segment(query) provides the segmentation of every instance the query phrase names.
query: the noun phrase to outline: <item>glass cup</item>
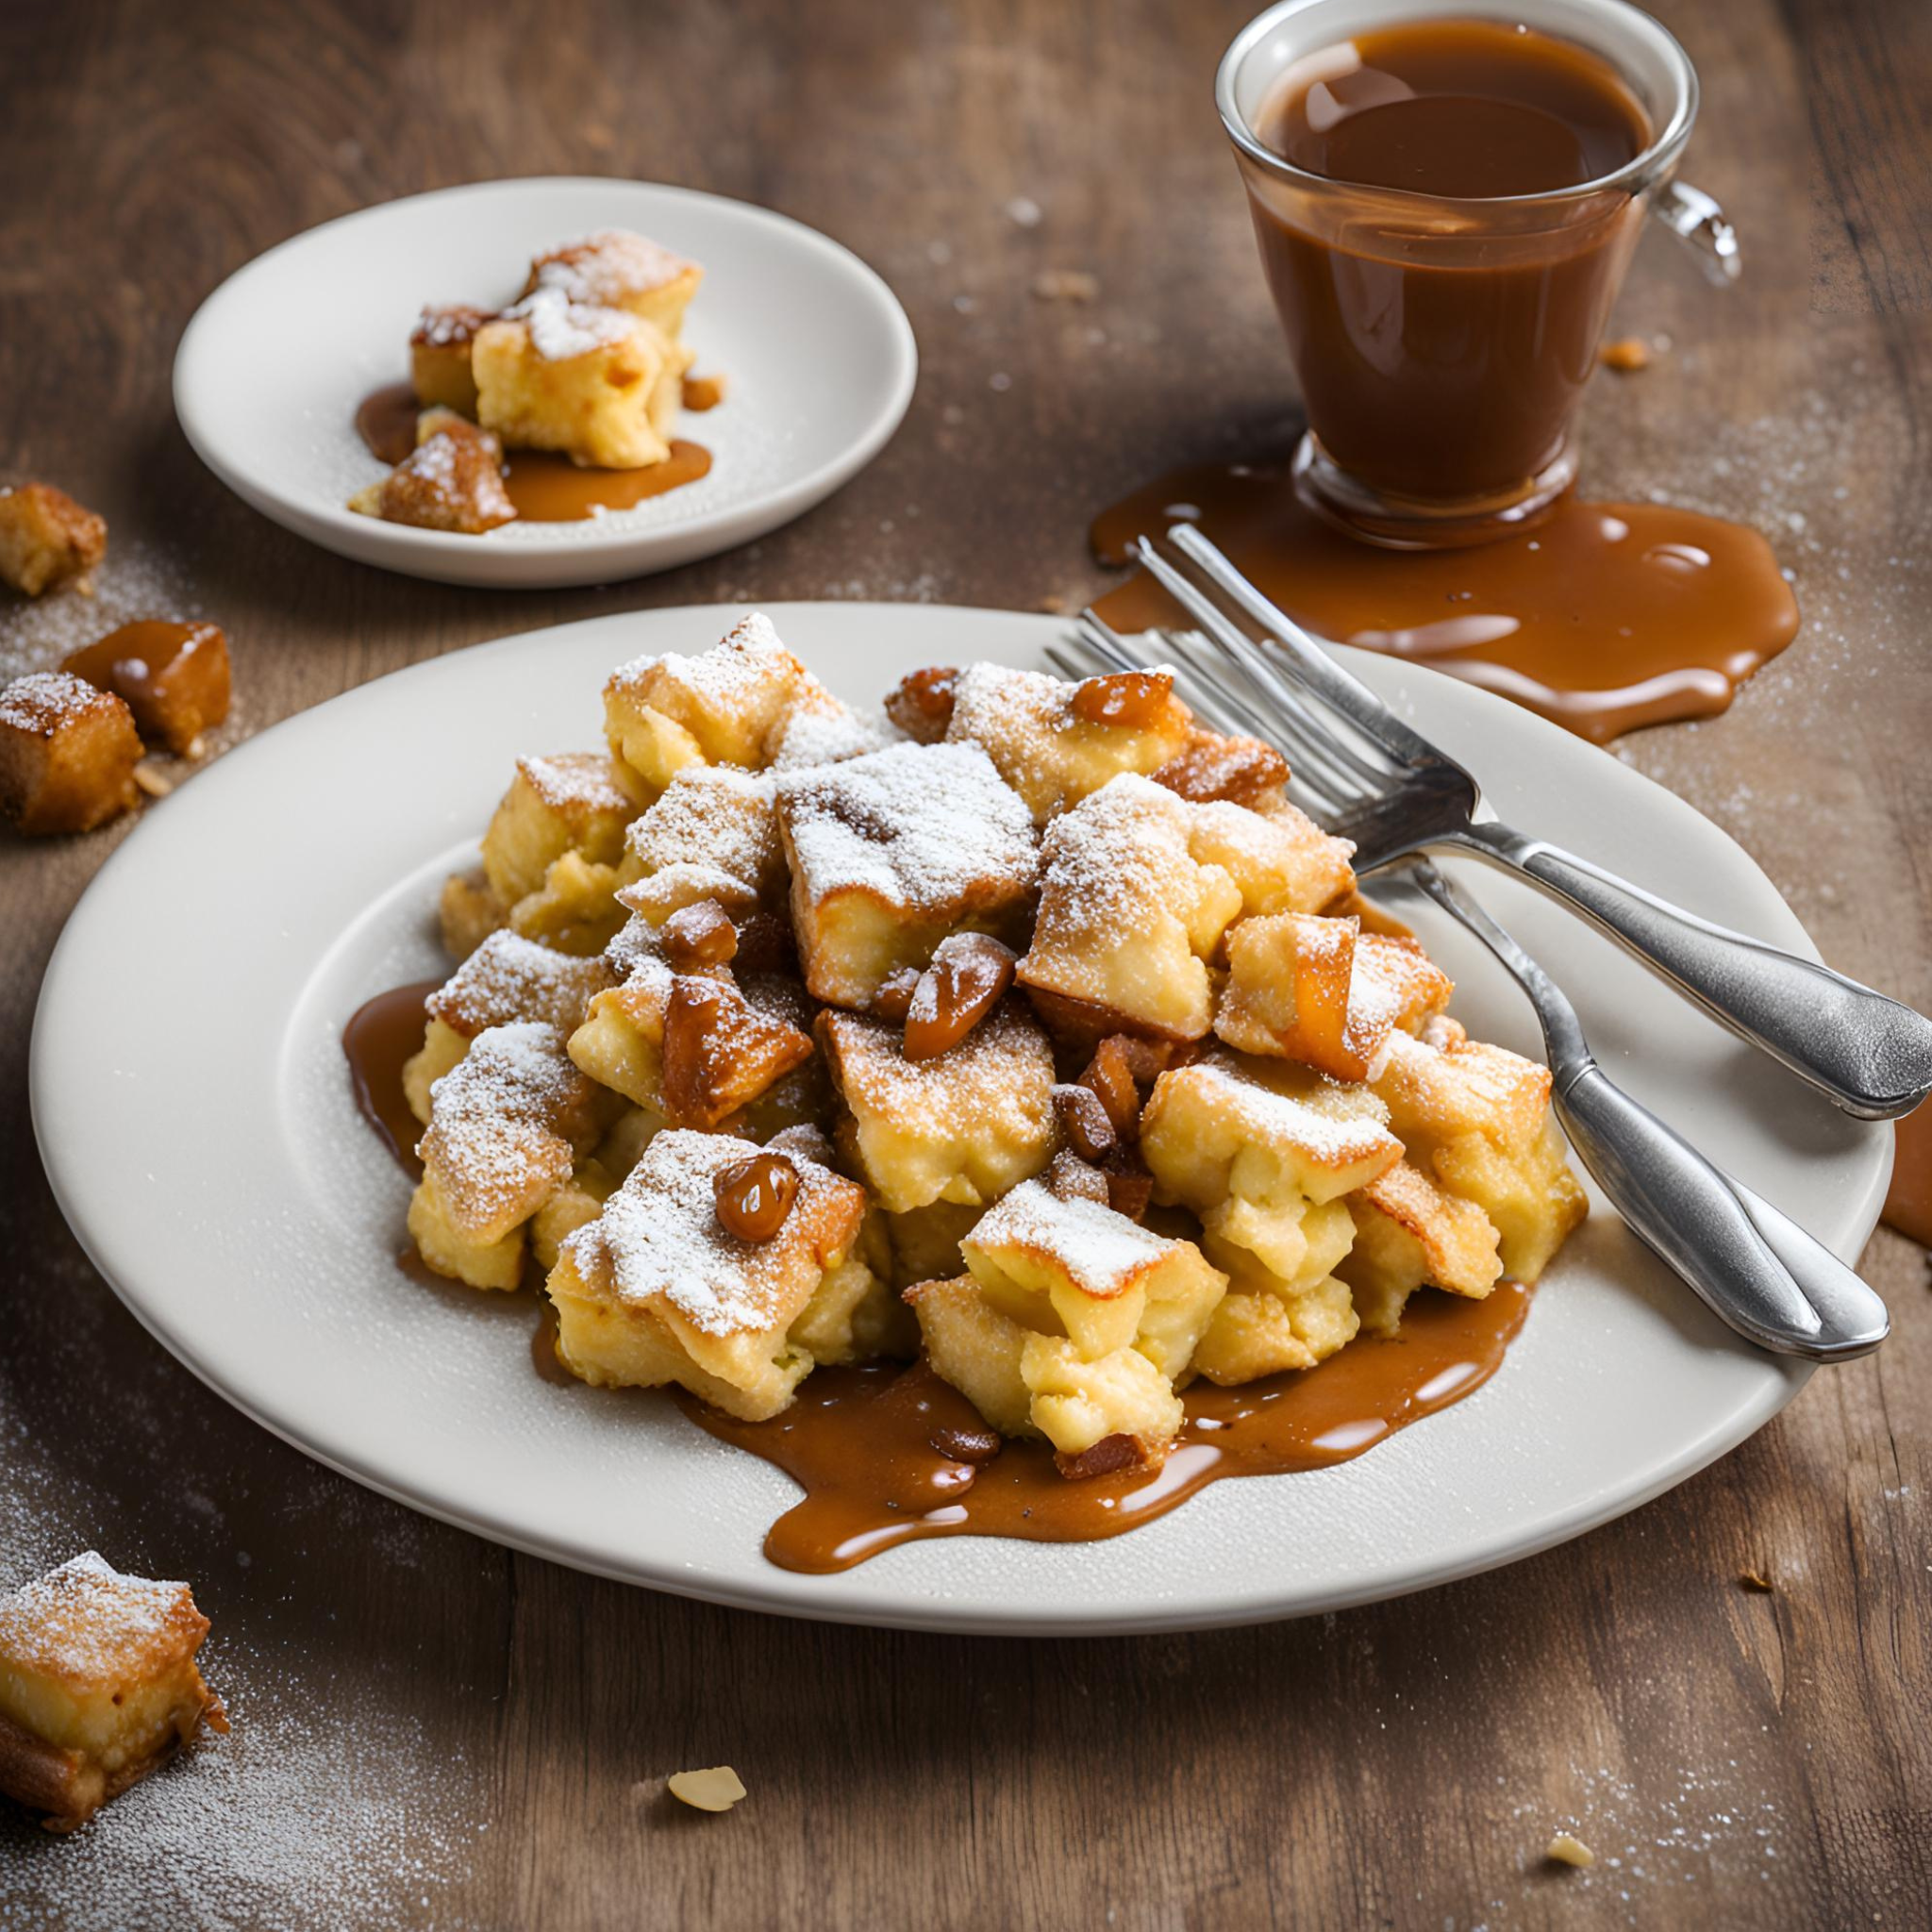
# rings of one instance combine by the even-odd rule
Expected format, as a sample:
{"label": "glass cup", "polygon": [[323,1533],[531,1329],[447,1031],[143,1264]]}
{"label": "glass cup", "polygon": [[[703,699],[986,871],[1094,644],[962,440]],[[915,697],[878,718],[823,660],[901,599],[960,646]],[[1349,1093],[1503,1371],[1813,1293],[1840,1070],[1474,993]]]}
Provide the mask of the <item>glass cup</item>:
{"label": "glass cup", "polygon": [[1654,135],[1644,150],[1614,174],[1558,192],[1474,201],[1343,182],[1305,172],[1269,148],[1256,131],[1291,66],[1359,33],[1430,19],[1521,20],[1521,0],[1279,0],[1235,37],[1217,73],[1216,99],[1244,179],[1264,266],[1302,389],[1309,426],[1295,458],[1296,485],[1312,507],[1368,541],[1407,549],[1487,541],[1534,521],[1575,478],[1577,407],[1646,212],[1698,247],[1712,280],[1730,281],[1740,266],[1735,236],[1714,200],[1673,179],[1699,104],[1696,75],[1681,46],[1658,23],[1624,0],[1539,0],[1535,26],[1593,51],[1615,70],[1644,109]]}

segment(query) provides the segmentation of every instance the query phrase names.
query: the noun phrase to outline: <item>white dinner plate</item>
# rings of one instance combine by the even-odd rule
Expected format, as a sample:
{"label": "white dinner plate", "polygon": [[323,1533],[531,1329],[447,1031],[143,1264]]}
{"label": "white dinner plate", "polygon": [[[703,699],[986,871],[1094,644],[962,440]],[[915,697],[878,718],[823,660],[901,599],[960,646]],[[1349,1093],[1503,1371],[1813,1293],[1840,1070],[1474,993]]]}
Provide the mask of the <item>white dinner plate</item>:
{"label": "white dinner plate", "polygon": [[[175,354],[175,408],[191,443],[218,476],[263,514],[332,551],[405,574],[460,584],[539,587],[610,582],[671,568],[750,540],[805,512],[865,466],[895,431],[912,396],[918,358],[909,321],[883,279],[850,251],[800,223],[752,205],[682,188],[591,176],[483,182],[397,200],[325,224],[270,250],[224,281],[193,316]],[[681,432],[712,451],[708,475],[631,508],[572,523],[513,523],[480,537],[422,530],[352,513],[347,497],[385,473],[355,433],[354,410],[371,390],[408,375],[408,336],[425,303],[511,301],[541,249],[607,226],[635,229],[702,264],[706,275],[684,323],[701,372],[724,375],[728,391],[719,408],[686,418]]]}
{"label": "white dinner plate", "polygon": [[[606,1575],[734,1605],[842,1621],[988,1632],[1102,1632],[1211,1626],[1341,1607],[1474,1574],[1573,1537],[1669,1488],[1743,1440],[1794,1396],[1807,1372],[1734,1340],[1632,1240],[1601,1200],[1544,1279],[1523,1335],[1486,1388],[1338,1469],[1224,1482],[1139,1532],[1084,1546],[960,1539],[905,1545],[841,1575],[795,1575],[766,1563],[759,1541],[796,1491],[775,1468],[702,1433],[664,1400],[549,1384],[531,1370],[531,1300],[424,1286],[399,1272],[408,1185],[355,1110],[338,1037],[348,1015],[375,991],[442,972],[432,907],[445,873],[465,864],[520,752],[597,744],[605,673],[634,654],[708,646],[740,613],[718,606],[609,616],[453,654],[371,683],[262,733],[150,810],[76,907],[50,964],[32,1039],[31,1092],[39,1142],[62,1208],[97,1266],[158,1339],[230,1402],[308,1454],[393,1497],[494,1540]],[[1703,1018],[1598,936],[1514,881],[1481,874],[1479,893],[1572,991],[1607,1068],[1713,1157],[1853,1259],[1874,1224],[1890,1161],[1890,1128],[1847,1120]],[[1479,774],[1499,811],[1736,927],[1808,954],[1805,933],[1760,871],[1720,829],[1612,758],[1496,697],[1417,666],[1350,652],[1349,665]],[[774,605],[778,631],[838,692],[870,704],[912,666],[983,658],[1034,666],[1061,626],[1043,617],[926,606]],[[1509,981],[1460,929],[1417,912],[1431,950],[1458,981],[1455,1009],[1479,1036],[1537,1054],[1532,1018]]]}

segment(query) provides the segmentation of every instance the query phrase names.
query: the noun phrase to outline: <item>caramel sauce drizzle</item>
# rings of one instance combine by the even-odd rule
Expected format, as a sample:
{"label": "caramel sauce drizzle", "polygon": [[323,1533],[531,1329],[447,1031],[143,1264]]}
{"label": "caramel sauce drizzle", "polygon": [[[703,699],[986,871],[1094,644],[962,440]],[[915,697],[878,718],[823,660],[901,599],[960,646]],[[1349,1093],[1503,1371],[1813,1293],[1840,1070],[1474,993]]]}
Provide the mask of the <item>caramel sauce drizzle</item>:
{"label": "caramel sauce drizzle", "polygon": [[[698,443],[677,438],[666,461],[634,470],[584,469],[558,453],[515,450],[506,454],[505,486],[520,520],[535,522],[579,521],[606,510],[625,509],[701,478],[712,468],[710,452]],[[365,397],[355,413],[356,431],[374,456],[391,466],[401,463],[415,450],[418,403],[409,381],[386,385]]]}
{"label": "caramel sauce drizzle", "polygon": [[444,983],[439,978],[391,989],[364,1003],[348,1021],[341,1037],[357,1108],[412,1182],[423,1178],[423,1164],[414,1150],[423,1131],[405,1096],[402,1078],[404,1064],[424,1045],[426,998]]}
{"label": "caramel sauce drizzle", "polygon": [[[1386,550],[1352,539],[1303,505],[1285,466],[1233,464],[1177,469],[1121,500],[1094,520],[1090,540],[1100,562],[1126,564],[1133,538],[1191,522],[1289,615],[1317,635],[1419,661],[1510,697],[1597,743],[1642,726],[1722,713],[1741,683],[1794,639],[1799,622],[1796,602],[1765,539],[1757,531],[1707,515],[1648,504],[1592,503],[1568,495],[1527,530],[1481,546],[1428,551]],[[1101,616],[1124,632],[1186,622],[1163,591],[1139,571],[1095,604]]]}
{"label": "caramel sauce drizzle", "polygon": [[1125,1533],[1165,1515],[1216,1479],[1308,1471],[1352,1460],[1402,1428],[1473,1393],[1494,1374],[1529,1311],[1531,1291],[1507,1280],[1480,1302],[1424,1290],[1411,1300],[1395,1339],[1360,1338],[1318,1367],[1225,1390],[1198,1383],[1183,1396],[1188,1419],[1163,1467],[1070,1480],[1059,1474],[1046,1444],[1008,1441],[989,1462],[965,1461],[934,1442],[971,1441],[985,1430],[974,1407],[924,1365],[818,1369],[803,1383],[791,1407],[769,1422],[745,1424],[680,1392],[675,1399],[698,1425],[781,1468],[806,1491],[765,1537],[764,1553],[778,1567],[815,1574],[846,1570],[903,1542],[966,1534],[1054,1542],[1096,1541]]}

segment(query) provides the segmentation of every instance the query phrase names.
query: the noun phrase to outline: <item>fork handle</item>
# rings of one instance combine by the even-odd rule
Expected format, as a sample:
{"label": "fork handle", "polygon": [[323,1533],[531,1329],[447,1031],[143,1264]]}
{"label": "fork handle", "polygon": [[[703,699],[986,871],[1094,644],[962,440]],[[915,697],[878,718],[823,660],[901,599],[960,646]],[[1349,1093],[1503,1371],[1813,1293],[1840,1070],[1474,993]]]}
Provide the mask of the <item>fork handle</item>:
{"label": "fork handle", "polygon": [[1470,824],[1455,844],[1520,874],[1578,911],[1735,1033],[1760,1048],[1847,1112],[1861,1119],[1890,1119],[1909,1112],[1932,1089],[1932,1023],[1912,1009],[1834,971],[1699,918],[1557,846],[1491,822]]}
{"label": "fork handle", "polygon": [[1591,1062],[1553,1094],[1557,1112],[1576,1151],[1631,1229],[1730,1326],[1767,1349],[1823,1361],[1845,1360],[1869,1353],[1885,1340],[1890,1323],[1883,1299],[1824,1245],[1742,1183],[1723,1173]]}

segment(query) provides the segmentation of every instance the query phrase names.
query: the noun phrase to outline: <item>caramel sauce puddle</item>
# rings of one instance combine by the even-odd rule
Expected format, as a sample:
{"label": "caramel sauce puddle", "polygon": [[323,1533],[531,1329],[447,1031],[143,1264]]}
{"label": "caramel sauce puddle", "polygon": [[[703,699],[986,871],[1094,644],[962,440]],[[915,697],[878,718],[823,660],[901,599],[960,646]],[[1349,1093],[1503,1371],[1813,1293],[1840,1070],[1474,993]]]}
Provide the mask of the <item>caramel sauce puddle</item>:
{"label": "caramel sauce puddle", "polygon": [[1360,1338],[1316,1368],[1224,1390],[1201,1383],[1186,1391],[1182,1435],[1162,1468],[1071,1481],[1058,1474],[1047,1445],[1008,1441],[990,1462],[974,1466],[933,1446],[936,1434],[984,1429],[973,1406],[924,1364],[816,1370],[803,1384],[791,1407],[767,1423],[742,1423],[680,1391],[677,1404],[701,1428],[783,1469],[806,1492],[767,1532],[763,1553],[778,1567],[816,1574],[846,1570],[903,1542],[955,1536],[986,1536],[1046,1542],[1097,1541],[1156,1521],[1217,1479],[1309,1471],[1352,1460],[1410,1424],[1465,1398],[1492,1376],[1529,1311],[1531,1291],[1507,1280],[1480,1302],[1424,1290],[1412,1299],[1394,1339]]}
{"label": "caramel sauce puddle", "polygon": [[[1537,525],[1490,544],[1447,550],[1396,552],[1351,539],[1301,503],[1285,465],[1199,465],[1172,471],[1102,512],[1090,530],[1093,553],[1106,565],[1130,562],[1132,539],[1191,522],[1291,617],[1319,636],[1412,659],[1506,695],[1599,744],[1639,726],[1713,716],[1728,708],[1739,686],[1794,639],[1800,616],[1767,541],[1754,529],[1698,513],[1649,504],[1593,503],[1567,495]],[[1139,571],[1095,603],[1100,615],[1123,632],[1187,622],[1166,593]]]}
{"label": "caramel sauce puddle", "polygon": [[[699,443],[676,438],[665,462],[636,469],[609,470],[580,467],[559,454],[517,449],[507,454],[505,486],[520,520],[530,522],[583,521],[604,510],[624,509],[683,486],[708,474],[713,460],[708,450]],[[381,387],[365,397],[355,413],[356,431],[375,457],[392,467],[407,459],[415,448],[418,404],[411,383],[405,381]]]}

